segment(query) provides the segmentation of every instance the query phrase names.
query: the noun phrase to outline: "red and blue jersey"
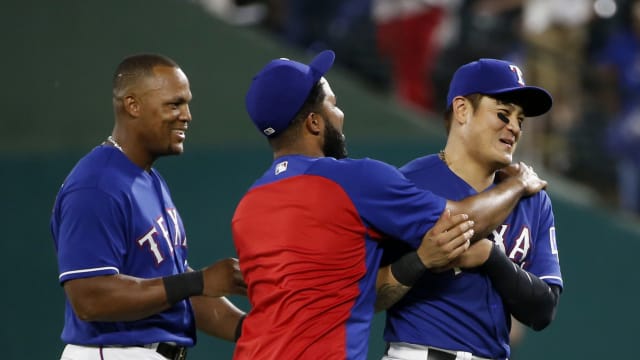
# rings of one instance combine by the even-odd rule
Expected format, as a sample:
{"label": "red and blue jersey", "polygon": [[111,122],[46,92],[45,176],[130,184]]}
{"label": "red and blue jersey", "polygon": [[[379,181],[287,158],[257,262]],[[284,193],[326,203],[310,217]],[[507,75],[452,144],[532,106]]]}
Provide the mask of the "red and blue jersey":
{"label": "red and blue jersey", "polygon": [[297,155],[278,158],[258,181],[247,192],[238,205],[232,221],[232,231],[242,273],[247,284],[251,309],[244,323],[242,335],[236,346],[233,359],[366,359],[370,324],[374,312],[376,276],[382,253],[378,243],[382,233],[402,240],[414,248],[420,244],[423,236],[435,223],[445,208],[446,200],[417,188],[394,167],[371,159],[356,159],[313,158]]}
{"label": "red and blue jersey", "polygon": [[[495,359],[506,359],[510,353],[509,340],[510,316],[504,306],[500,296],[493,287],[488,276],[475,269],[464,269],[460,272],[453,270],[439,274],[427,273],[398,303],[388,310],[384,337],[387,342],[404,342],[453,350],[470,352],[477,356]],[[494,230],[490,238],[502,247],[512,261],[549,284],[563,286],[556,243],[554,219],[551,203],[547,193],[542,191],[532,196],[521,199],[513,211],[500,227]],[[478,193],[449,169],[437,155],[430,155],[412,161],[400,169],[408,179],[414,181],[417,186],[452,200],[460,200]],[[388,256],[393,257],[393,251],[389,251]]]}
{"label": "red and blue jersey", "polygon": [[[187,240],[182,221],[172,201],[167,185],[156,170],[146,171],[134,164],[118,149],[108,146],[98,146],[79,161],[65,180],[56,198],[51,219],[51,229],[58,259],[60,284],[75,279],[117,274],[124,274],[141,278],[155,278],[184,272],[187,267]],[[193,314],[189,300],[184,300],[165,311],[137,321],[119,322],[89,322],[78,319],[67,299],[65,306],[65,322],[61,337],[64,343],[82,345],[133,345],[169,341],[189,347],[194,344],[196,334]]]}

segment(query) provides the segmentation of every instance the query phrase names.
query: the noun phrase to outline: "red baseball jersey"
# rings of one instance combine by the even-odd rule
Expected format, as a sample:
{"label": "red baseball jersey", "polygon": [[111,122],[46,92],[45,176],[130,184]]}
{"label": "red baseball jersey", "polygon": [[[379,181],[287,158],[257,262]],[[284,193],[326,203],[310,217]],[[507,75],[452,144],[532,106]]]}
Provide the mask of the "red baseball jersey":
{"label": "red baseball jersey", "polygon": [[297,155],[278,158],[266,172],[250,189],[239,203],[232,221],[232,231],[242,273],[248,285],[248,293],[251,309],[243,324],[242,335],[236,346],[234,359],[366,359],[370,324],[374,312],[376,276],[381,256],[380,233],[401,240],[416,248],[423,236],[433,225],[445,208],[446,200],[431,193],[417,188],[392,166],[370,159],[356,159],[313,158]]}

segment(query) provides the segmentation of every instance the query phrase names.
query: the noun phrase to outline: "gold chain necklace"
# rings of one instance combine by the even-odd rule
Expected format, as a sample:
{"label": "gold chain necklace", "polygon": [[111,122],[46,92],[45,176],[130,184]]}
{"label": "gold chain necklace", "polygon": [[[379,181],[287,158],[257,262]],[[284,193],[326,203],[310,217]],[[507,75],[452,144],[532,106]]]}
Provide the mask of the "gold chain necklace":
{"label": "gold chain necklace", "polygon": [[108,136],[108,138],[106,140],[116,148],[122,152],[124,153],[123,149],[122,148],[115,140],[112,136]]}
{"label": "gold chain necklace", "polygon": [[442,162],[443,161],[448,167],[449,164],[446,158],[445,152],[444,150],[440,150],[438,153],[438,156]]}

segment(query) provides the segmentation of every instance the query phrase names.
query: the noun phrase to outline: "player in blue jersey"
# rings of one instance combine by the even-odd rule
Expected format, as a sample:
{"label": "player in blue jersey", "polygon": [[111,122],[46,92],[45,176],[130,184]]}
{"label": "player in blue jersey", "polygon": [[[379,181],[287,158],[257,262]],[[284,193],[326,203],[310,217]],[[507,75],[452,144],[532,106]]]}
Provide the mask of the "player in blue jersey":
{"label": "player in blue jersey", "polygon": [[[242,334],[235,349],[234,359],[366,359],[370,323],[374,311],[376,278],[382,252],[379,243],[380,233],[400,239],[416,252],[395,263],[389,272],[379,276],[409,281],[428,267],[444,266],[467,249],[473,231],[481,235],[501,223],[521,196],[536,193],[546,185],[526,165],[509,167],[512,176],[490,191],[461,201],[450,201],[417,188],[394,167],[372,159],[348,159],[343,132],[344,114],[337,105],[337,99],[324,75],[332,65],[335,54],[331,51],[324,51],[315,57],[309,65],[286,59],[277,59],[270,62],[254,77],[246,97],[247,110],[258,130],[266,136],[273,151],[274,161],[261,178],[256,181],[239,203],[232,221],[233,235],[252,308],[243,324]],[[472,229],[464,214],[468,214],[475,224]],[[454,215],[446,213],[448,207]]]}
{"label": "player in blue jersey", "polygon": [[[560,270],[553,213],[550,199],[544,190],[530,197],[523,198],[504,221],[485,239],[480,240],[446,267],[430,269],[414,284],[378,283],[379,308],[385,308],[406,293],[397,303],[388,309],[384,336],[390,347],[383,359],[507,359],[510,355],[509,336],[511,315],[534,330],[542,330],[553,320],[563,284]],[[545,89],[525,85],[521,70],[513,63],[492,59],[481,59],[460,67],[452,78],[448,94],[445,121],[448,138],[444,151],[413,160],[401,168],[401,172],[418,186],[450,199],[460,200],[495,188],[498,170],[510,165],[521,134],[525,117],[542,115],[551,108],[552,98]],[[406,251],[389,242],[384,262],[388,262]]]}
{"label": "player in blue jersey", "polygon": [[235,259],[224,259],[198,271],[191,270],[187,261],[187,238],[182,221],[163,178],[151,165],[161,156],[182,154],[187,129],[191,121],[189,103],[192,97],[187,77],[174,61],[164,56],[153,54],[129,56],[118,65],[113,78],[113,102],[115,122],[111,136],[79,161],[65,180],[56,198],[51,219],[51,229],[58,258],[59,278],[66,295],[65,322],[61,337],[66,345],[61,359],[185,359],[187,347],[194,346],[196,339],[196,327],[211,335],[233,341],[244,313],[231,304],[224,296],[230,294],[245,294],[246,289]]}

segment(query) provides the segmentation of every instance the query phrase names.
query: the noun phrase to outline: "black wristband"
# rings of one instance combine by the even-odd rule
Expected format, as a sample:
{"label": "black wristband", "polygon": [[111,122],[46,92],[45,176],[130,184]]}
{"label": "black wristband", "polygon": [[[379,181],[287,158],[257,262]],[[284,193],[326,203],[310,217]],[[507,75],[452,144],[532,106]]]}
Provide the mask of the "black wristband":
{"label": "black wristband", "polygon": [[168,303],[172,305],[188,297],[196,295],[200,295],[203,293],[204,281],[202,271],[190,271],[179,274],[163,277],[163,281],[166,293]]}
{"label": "black wristband", "polygon": [[242,315],[237,324],[235,330],[234,341],[237,342],[237,341],[240,337],[242,332],[242,325],[244,320],[246,316],[246,314],[244,315]]}
{"label": "black wristband", "polygon": [[410,251],[391,264],[391,271],[396,280],[403,285],[410,287],[424,274],[427,269],[418,255],[416,251]]}

